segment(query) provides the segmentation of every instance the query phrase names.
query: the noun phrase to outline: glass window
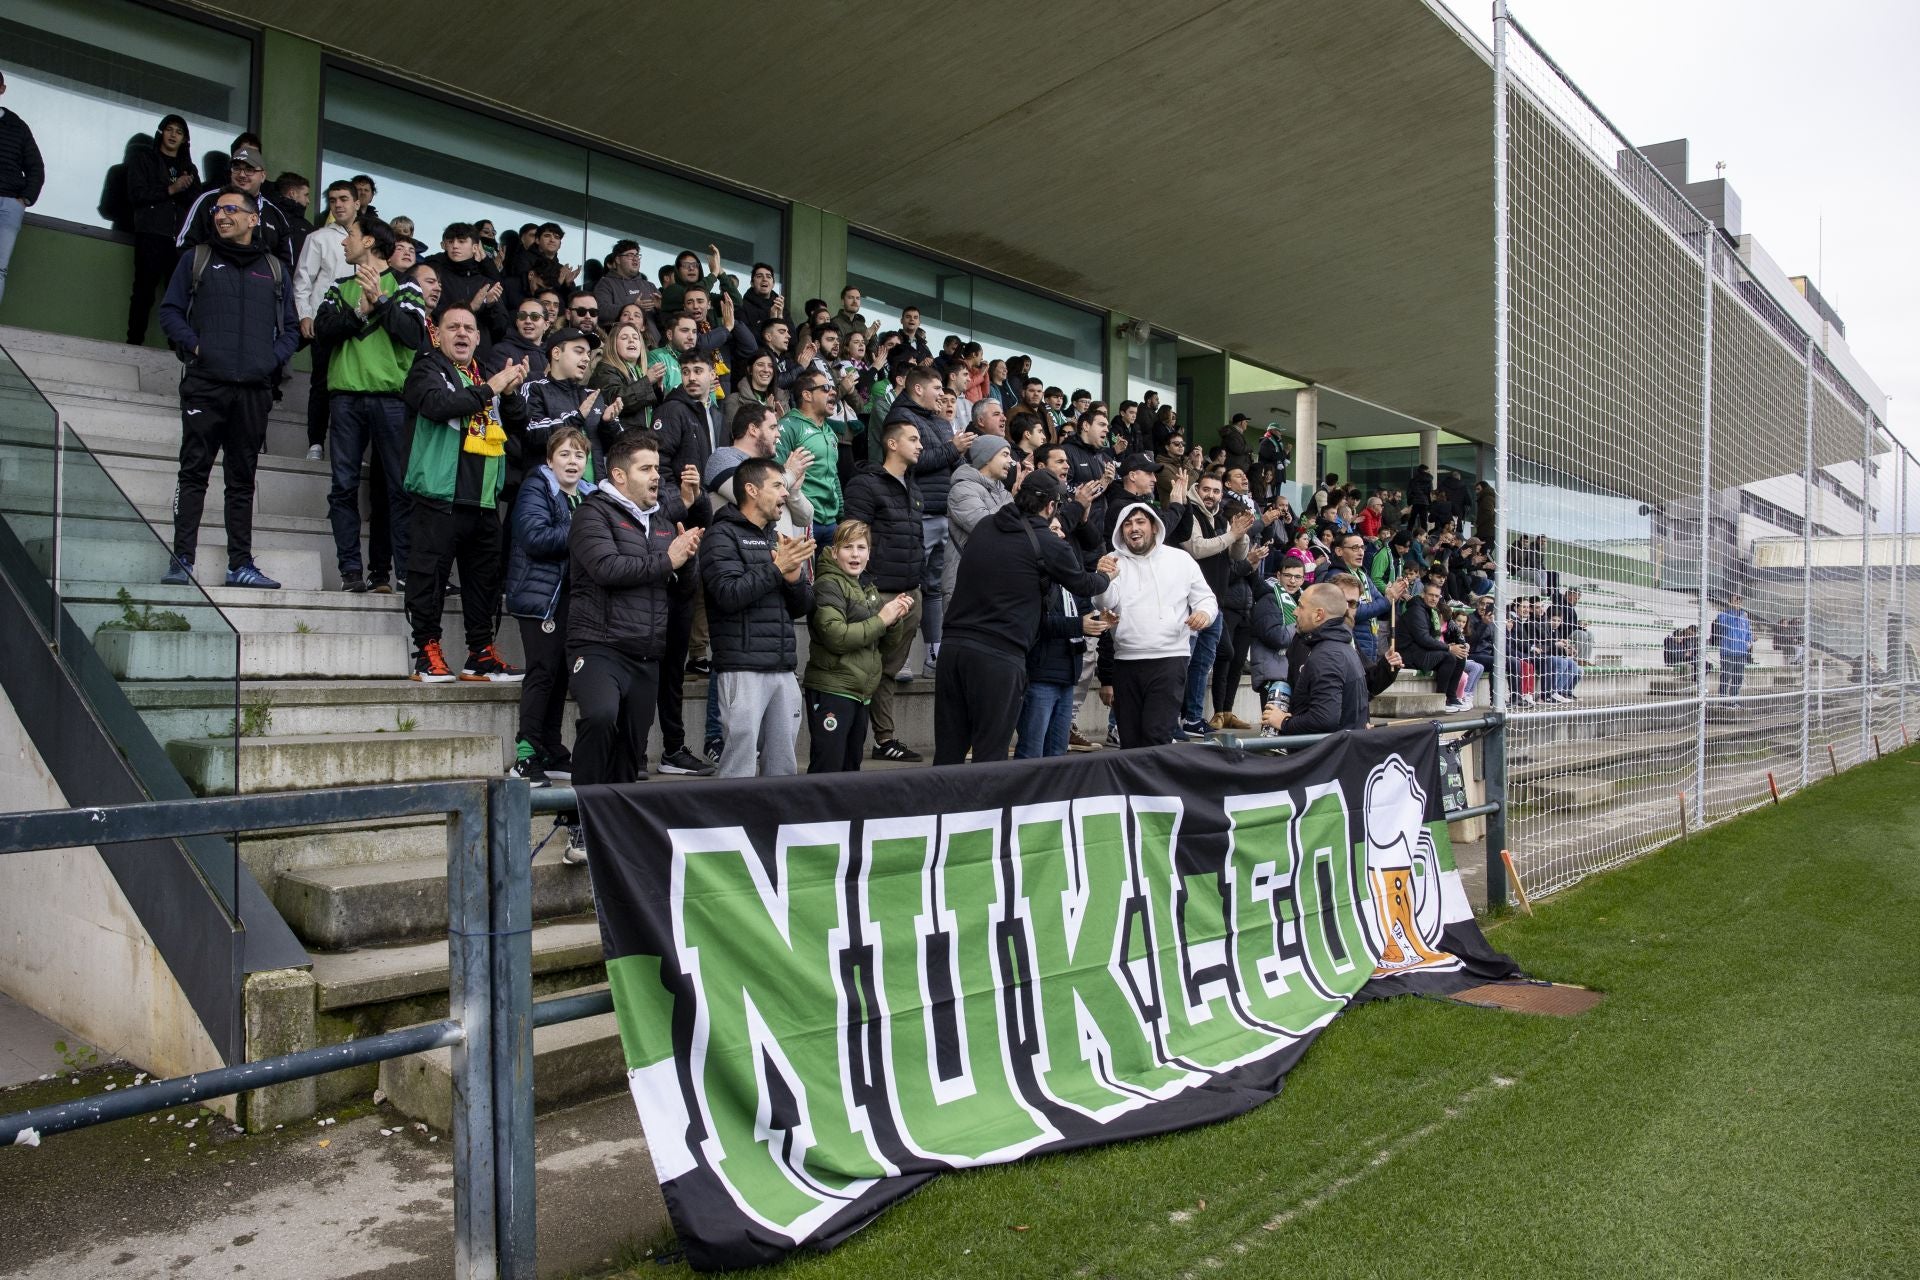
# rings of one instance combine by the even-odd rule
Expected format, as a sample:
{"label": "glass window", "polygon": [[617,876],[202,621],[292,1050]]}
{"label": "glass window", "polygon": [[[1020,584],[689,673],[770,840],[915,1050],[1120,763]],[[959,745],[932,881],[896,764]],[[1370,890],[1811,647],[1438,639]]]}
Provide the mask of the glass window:
{"label": "glass window", "polygon": [[[1103,316],[856,234],[848,235],[848,282],[862,289],[864,315],[886,328],[896,327],[905,306],[919,306],[930,345],[936,351],[949,334],[980,343],[988,360],[1031,355],[1033,375],[1069,394],[1081,388],[1099,395],[1103,382]],[[824,299],[837,311],[838,297]]]}
{"label": "glass window", "polygon": [[0,8],[0,71],[4,71],[8,89],[0,105],[18,114],[30,127],[46,162],[47,182],[31,213],[102,229],[110,224],[99,212],[110,169],[122,163],[130,145],[149,145],[161,116],[175,112],[189,120],[191,153],[204,177],[208,152],[225,152],[234,136],[250,128],[253,45],[248,39],[171,14],[113,0],[10,0]]}
{"label": "glass window", "polygon": [[1177,396],[1178,339],[1174,335],[1150,329],[1144,341],[1134,334],[1128,337],[1128,382],[1127,399],[1141,400],[1148,390],[1159,391],[1162,403],[1175,403]]}
{"label": "glass window", "polygon": [[323,162],[324,182],[368,173],[377,184],[376,204],[384,217],[412,217],[417,238],[435,246],[447,224],[490,219],[503,237],[527,223],[556,223],[565,231],[560,260],[578,265],[588,258],[603,258],[617,239],[632,238],[641,242],[644,269],[651,278],[683,248],[703,253],[710,242],[721,249],[723,264],[745,282],[754,261],[781,262],[782,222],[778,208],[506,123],[455,104],[334,68],[327,72]]}

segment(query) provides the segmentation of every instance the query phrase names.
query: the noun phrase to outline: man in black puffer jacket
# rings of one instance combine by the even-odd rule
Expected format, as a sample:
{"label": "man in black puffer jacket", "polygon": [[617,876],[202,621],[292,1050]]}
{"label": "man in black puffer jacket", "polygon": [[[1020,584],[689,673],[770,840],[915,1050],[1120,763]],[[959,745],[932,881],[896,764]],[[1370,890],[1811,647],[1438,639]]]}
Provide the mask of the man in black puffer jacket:
{"label": "man in black puffer jacket", "polygon": [[216,457],[223,457],[228,568],[225,585],[275,589],[280,586],[253,565],[251,542],[256,463],[264,443],[274,377],[294,352],[301,338],[291,288],[282,269],[254,234],[259,216],[254,196],[234,186],[221,190],[213,215],[216,237],[206,245],[206,265],[197,281],[193,275],[198,250],[180,258],[159,309],[162,328],[185,366],[180,386],[183,432],[174,509],[174,561],[163,581],[184,586],[191,577],[207,484]]}
{"label": "man in black puffer jacket", "polygon": [[[976,437],[972,430],[955,430],[953,420],[940,416],[941,376],[929,369],[910,370],[901,394],[886,415],[885,425],[902,420],[916,426],[921,450],[911,469],[925,505],[922,515],[923,567],[917,626],[927,646],[929,676],[941,641],[943,609],[942,580],[948,529],[946,514],[951,477]],[[880,727],[878,704],[874,708],[875,737]],[[897,666],[887,672],[890,678],[898,673]]]}
{"label": "man in black puffer jacket", "polygon": [[812,583],[808,572],[815,545],[812,538],[779,536],[777,525],[786,500],[787,481],[779,466],[766,458],[748,458],[734,472],[734,488],[741,502],[723,508],[711,527],[698,561],[707,603],[712,661],[725,743],[718,773],[723,777],[782,776],[797,772],[795,741],[802,714],[794,620],[806,618],[812,607]]}
{"label": "man in black puffer jacket", "polygon": [[923,587],[925,579],[924,496],[915,478],[916,462],[924,454],[923,443],[913,418],[890,415],[882,434],[882,464],[864,463],[846,487],[840,519],[864,521],[871,530],[870,574],[874,586],[886,594],[905,593],[913,600],[902,627],[889,633],[889,646],[882,654],[882,678],[869,707],[874,742],[873,758],[904,762],[919,762],[921,755],[898,741],[893,711],[896,677],[909,657],[924,605]]}
{"label": "man in black puffer jacket", "polygon": [[[644,765],[668,623],[669,597],[676,576],[685,573],[703,541],[698,525],[706,510],[705,496],[698,496],[690,513],[680,492],[661,489],[658,444],[650,435],[636,433],[619,438],[608,452],[609,477],[582,501],[573,515],[570,536],[571,611],[568,636],[571,689],[579,710],[573,754],[574,785],[636,781]],[[585,848],[577,834],[565,857],[569,863],[585,862]]]}

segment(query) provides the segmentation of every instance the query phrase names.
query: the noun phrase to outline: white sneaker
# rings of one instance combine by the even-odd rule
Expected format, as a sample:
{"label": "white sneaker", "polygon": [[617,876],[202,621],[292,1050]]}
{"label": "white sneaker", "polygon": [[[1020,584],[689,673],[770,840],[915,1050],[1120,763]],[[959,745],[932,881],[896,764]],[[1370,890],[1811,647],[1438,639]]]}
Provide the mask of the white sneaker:
{"label": "white sneaker", "polygon": [[1537,701],[1530,695],[1521,694],[1516,696],[1515,702],[1517,706],[1524,707],[1533,707]]}
{"label": "white sneaker", "polygon": [[1457,701],[1447,703],[1443,709],[1443,714],[1458,714],[1471,709],[1471,703]]}
{"label": "white sneaker", "polygon": [[306,452],[306,459],[310,461],[319,461],[323,460],[323,445],[315,444],[309,446]]}
{"label": "white sneaker", "polygon": [[586,844],[582,827],[576,823],[568,828],[568,838],[566,847],[561,856],[561,860],[564,864],[572,866],[585,866],[588,860]]}

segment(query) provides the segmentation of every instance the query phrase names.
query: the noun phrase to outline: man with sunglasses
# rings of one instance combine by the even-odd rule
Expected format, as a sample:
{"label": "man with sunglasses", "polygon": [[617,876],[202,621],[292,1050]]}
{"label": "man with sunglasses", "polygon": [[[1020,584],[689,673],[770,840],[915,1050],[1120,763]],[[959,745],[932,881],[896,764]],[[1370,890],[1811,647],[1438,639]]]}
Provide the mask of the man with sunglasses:
{"label": "man with sunglasses", "polygon": [[482,369],[490,376],[509,364],[525,364],[528,368],[528,382],[546,377],[548,372],[546,351],[549,322],[545,309],[537,298],[525,298],[511,312],[513,330],[493,346],[487,360],[483,361]]}
{"label": "man with sunglasses", "polygon": [[198,251],[184,254],[176,266],[159,312],[163,330],[185,366],[180,387],[183,428],[175,502],[174,559],[163,581],[180,586],[191,581],[207,485],[216,457],[223,457],[225,488],[224,525],[229,559],[225,585],[273,589],[280,586],[253,564],[251,537],[257,459],[264,443],[274,376],[299,346],[300,332],[291,285],[255,234],[259,215],[254,195],[231,184],[221,190],[210,211],[216,237],[208,242],[205,266],[196,274]]}
{"label": "man with sunglasses", "polygon": [[580,331],[587,339],[590,350],[598,350],[603,341],[600,325],[601,309],[594,293],[575,290],[569,298],[564,319],[565,326]]}

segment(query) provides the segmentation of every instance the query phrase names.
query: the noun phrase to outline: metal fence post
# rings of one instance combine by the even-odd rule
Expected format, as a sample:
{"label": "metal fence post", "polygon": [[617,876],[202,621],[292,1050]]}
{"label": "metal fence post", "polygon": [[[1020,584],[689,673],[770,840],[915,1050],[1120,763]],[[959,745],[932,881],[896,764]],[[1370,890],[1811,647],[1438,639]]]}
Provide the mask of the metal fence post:
{"label": "metal fence post", "polygon": [[531,1280],[535,1273],[536,1192],[535,1188],[531,958],[531,908],[530,785],[522,779],[500,779],[489,782],[489,876],[492,930],[492,999],[494,1122],[498,1273],[502,1280]]}
{"label": "metal fence post", "polygon": [[[1699,495],[1700,579],[1698,589],[1698,613],[1699,635],[1710,636],[1711,538],[1712,385],[1714,229],[1711,223],[1702,222],[1702,266],[1703,270],[1700,456]],[[1699,646],[1700,673],[1697,691],[1695,760],[1694,821],[1702,829],[1707,823],[1707,726],[1709,705],[1705,672],[1705,642]]]}
{"label": "metal fence post", "polygon": [[1863,415],[1863,451],[1861,457],[1861,486],[1862,622],[1860,701],[1860,755],[1862,763],[1871,759],[1872,669],[1873,598],[1872,545],[1872,466],[1875,419],[1870,411]]}
{"label": "metal fence post", "polygon": [[1503,908],[1509,903],[1509,889],[1502,853],[1507,848],[1507,814],[1508,798],[1506,756],[1508,721],[1503,717],[1484,741],[1483,770],[1486,802],[1498,802],[1500,807],[1486,818],[1487,899],[1489,910]]}
{"label": "metal fence post", "polygon": [[1801,770],[1801,787],[1809,786],[1812,778],[1811,747],[1811,723],[1813,711],[1814,636],[1812,601],[1812,577],[1814,506],[1814,443],[1815,399],[1813,366],[1814,342],[1809,335],[1805,345],[1804,460],[1803,465],[1803,591],[1802,626],[1805,637],[1802,656],[1803,703],[1800,740]]}
{"label": "metal fence post", "polygon": [[1506,636],[1510,568],[1508,549],[1518,505],[1510,488],[1510,322],[1508,301],[1509,273],[1508,73],[1507,48],[1509,17],[1506,0],[1494,0],[1493,62],[1494,76],[1494,272],[1495,276],[1494,361],[1495,494],[1501,518],[1496,522],[1494,557],[1495,618],[1501,641],[1495,644],[1490,705],[1504,719],[1487,741],[1486,783],[1490,794],[1497,786],[1504,808],[1488,822],[1486,857],[1489,907],[1505,906],[1507,896],[1506,875],[1501,853],[1506,841],[1507,814],[1504,807],[1509,704]]}
{"label": "metal fence post", "polygon": [[494,1096],[491,1026],[491,963],[486,788],[477,782],[469,788],[469,799],[451,814],[448,825],[449,1010],[465,1034],[452,1050],[455,1280],[492,1280],[497,1274]]}

